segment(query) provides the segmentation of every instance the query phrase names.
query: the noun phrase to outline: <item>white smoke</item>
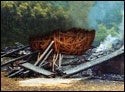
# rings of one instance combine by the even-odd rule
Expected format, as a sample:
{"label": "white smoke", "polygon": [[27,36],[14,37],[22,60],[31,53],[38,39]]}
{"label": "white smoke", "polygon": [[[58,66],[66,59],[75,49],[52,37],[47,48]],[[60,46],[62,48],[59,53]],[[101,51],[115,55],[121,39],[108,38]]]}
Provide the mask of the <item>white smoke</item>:
{"label": "white smoke", "polygon": [[106,51],[112,49],[113,45],[113,42],[119,39],[116,37],[111,36],[111,34],[109,34],[104,41],[105,42],[100,42],[102,43],[98,46],[100,47],[97,47],[96,52],[102,51]]}
{"label": "white smoke", "polygon": [[119,45],[118,48],[122,45],[120,44],[123,44],[122,48],[124,49],[124,11],[123,9],[122,14],[123,14],[122,21],[119,26],[119,36],[118,37],[114,37],[110,34],[106,37],[104,41],[100,43],[99,47],[97,47],[96,52],[105,51],[110,50],[114,47],[112,46],[118,44]]}
{"label": "white smoke", "polygon": [[120,26],[117,24],[119,24],[118,20],[118,16],[122,16],[121,15],[120,13],[115,13],[117,14],[113,13],[116,12],[120,10],[123,10],[124,8],[124,2],[122,1],[96,1],[96,2],[92,8],[91,9],[89,13],[88,14],[88,23],[90,28],[92,29],[96,29],[96,30],[98,29],[98,25],[101,23],[105,25],[106,27],[113,26],[110,24],[114,23],[118,26],[116,27]]}
{"label": "white smoke", "polygon": [[124,40],[124,11],[123,9],[122,14],[123,14],[122,21],[120,24],[119,29],[119,35],[120,39]]}

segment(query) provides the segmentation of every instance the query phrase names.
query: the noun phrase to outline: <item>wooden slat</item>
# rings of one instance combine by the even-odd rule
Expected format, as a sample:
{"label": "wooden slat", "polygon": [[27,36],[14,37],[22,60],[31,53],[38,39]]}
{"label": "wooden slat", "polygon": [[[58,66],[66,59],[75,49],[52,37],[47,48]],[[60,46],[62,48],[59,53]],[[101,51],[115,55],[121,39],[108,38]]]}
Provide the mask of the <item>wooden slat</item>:
{"label": "wooden slat", "polygon": [[10,52],[6,53],[2,55],[1,54],[1,58],[13,53],[26,48],[30,46],[26,46],[21,48],[20,48]]}
{"label": "wooden slat", "polygon": [[8,77],[12,77],[18,74],[24,70],[25,69],[21,69],[9,75],[8,76]]}
{"label": "wooden slat", "polygon": [[39,52],[40,51],[36,51],[30,54],[24,55],[17,58],[11,60],[2,64],[1,65],[1,69],[4,65],[5,66],[11,63],[16,62],[16,61],[24,58],[34,54]]}
{"label": "wooden slat", "polygon": [[63,71],[64,75],[63,77],[66,77],[80,72],[95,65],[102,63],[112,58],[124,53],[124,50],[120,49],[114,52],[109,55],[104,56],[99,58],[95,60],[90,61],[79,65],[76,67]]}
{"label": "wooden slat", "polygon": [[28,69],[36,72],[47,76],[48,76],[55,74],[42,68],[39,68],[39,67],[29,63],[24,63],[22,64],[21,65],[21,66]]}
{"label": "wooden slat", "polygon": [[[8,74],[8,77],[13,77],[20,73],[21,72],[24,70],[24,68],[21,68],[21,69],[11,74]],[[23,62],[22,63],[29,62],[32,57],[32,55],[28,57],[28,59],[25,61]],[[21,64],[21,63],[20,63]]]}
{"label": "wooden slat", "polygon": [[35,64],[35,65],[39,64],[39,63],[43,58],[47,52],[48,52],[52,45],[53,45],[54,41],[51,41],[51,43],[49,45],[39,58]]}
{"label": "wooden slat", "polygon": [[40,64],[39,65],[40,68],[42,65],[46,60],[51,53],[52,53],[53,49],[51,49],[47,54]]}

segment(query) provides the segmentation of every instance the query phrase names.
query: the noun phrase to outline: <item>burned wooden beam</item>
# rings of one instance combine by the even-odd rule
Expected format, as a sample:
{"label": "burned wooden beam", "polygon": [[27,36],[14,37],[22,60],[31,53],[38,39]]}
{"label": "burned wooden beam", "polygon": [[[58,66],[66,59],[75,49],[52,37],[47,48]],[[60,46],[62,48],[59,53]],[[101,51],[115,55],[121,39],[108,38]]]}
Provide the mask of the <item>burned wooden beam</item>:
{"label": "burned wooden beam", "polygon": [[51,43],[49,45],[39,58],[35,64],[36,65],[42,60],[45,55],[49,50],[50,49],[54,42],[55,41],[51,41]]}
{"label": "burned wooden beam", "polygon": [[51,49],[47,54],[40,64],[39,65],[40,68],[42,65],[51,53],[52,53],[53,49]]}
{"label": "burned wooden beam", "polygon": [[52,66],[52,70],[54,73],[55,69],[55,64],[57,67],[56,62],[58,58],[59,54],[58,53],[53,55]]}
{"label": "burned wooden beam", "polygon": [[36,72],[42,74],[46,76],[50,76],[54,74],[54,73],[51,72],[39,67],[34,65],[27,62],[28,63],[24,63],[19,66],[21,66],[28,69]]}
{"label": "burned wooden beam", "polygon": [[60,52],[59,57],[59,67],[60,69],[62,64],[63,54],[62,56]]}
{"label": "burned wooden beam", "polygon": [[13,73],[8,75],[8,77],[12,77],[18,74],[24,70],[23,68]]}
{"label": "burned wooden beam", "polygon": [[[30,70],[27,70],[27,71],[23,72],[24,68],[20,69],[20,70],[13,73],[13,74],[8,75],[8,77],[12,77],[20,73],[20,72],[23,72],[24,74],[26,74],[30,72]],[[39,66],[40,68],[42,66],[42,64],[47,58],[53,50],[52,48],[41,63]],[[32,55],[30,55],[29,59],[22,63],[27,63],[30,59]],[[37,61],[35,62],[36,63]],[[21,63],[20,64],[21,64]],[[34,64],[35,65],[35,64]],[[21,65],[20,65],[21,66]]]}
{"label": "burned wooden beam", "polygon": [[104,62],[108,60],[121,54],[125,52],[124,51],[123,49],[120,49],[116,51],[111,53],[112,54],[108,55],[95,59],[97,60],[92,60],[88,62],[81,64],[76,67],[63,71],[64,75],[63,77],[67,77],[72,75],[75,74],[79,73],[80,72],[93,66]]}
{"label": "burned wooden beam", "polygon": [[30,46],[26,46],[21,48],[20,48],[10,52],[6,53],[2,55],[1,54],[1,58],[13,53],[26,48]]}
{"label": "burned wooden beam", "polygon": [[[13,73],[9,74],[8,73],[8,77],[13,77],[20,73],[24,71],[24,68],[20,67],[22,68],[17,71]],[[30,55],[26,61],[20,63],[20,64],[24,63],[29,62],[32,57],[32,55]]]}
{"label": "burned wooden beam", "polygon": [[1,69],[4,65],[5,66],[16,61],[24,58],[37,53],[40,51],[36,51],[30,54],[24,55],[17,58],[11,60],[2,64],[1,65]]}

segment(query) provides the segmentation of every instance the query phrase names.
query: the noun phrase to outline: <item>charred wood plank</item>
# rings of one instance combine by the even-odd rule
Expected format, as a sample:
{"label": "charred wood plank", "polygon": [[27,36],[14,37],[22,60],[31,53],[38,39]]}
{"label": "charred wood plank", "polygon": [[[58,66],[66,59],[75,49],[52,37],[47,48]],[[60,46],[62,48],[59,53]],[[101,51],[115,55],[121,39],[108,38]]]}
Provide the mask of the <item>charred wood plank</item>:
{"label": "charred wood plank", "polygon": [[64,75],[63,77],[67,77],[71,75],[76,74],[84,70],[96,65],[104,62],[112,58],[124,53],[124,50],[120,49],[116,51],[111,53],[112,54],[108,55],[95,59],[97,60],[92,60],[88,62],[81,64],[73,68],[63,71]]}
{"label": "charred wood plank", "polygon": [[8,75],[8,77],[12,77],[18,74],[24,70],[23,68],[13,73]]}
{"label": "charred wood plank", "polygon": [[56,62],[58,58],[59,54],[57,52],[56,56],[54,53],[52,64],[52,70],[54,73],[55,69],[55,64],[57,67]]}
{"label": "charred wood plank", "polygon": [[53,45],[54,41],[51,41],[51,43],[49,45],[39,58],[35,64],[36,65],[42,60],[45,55],[49,50],[52,45]]}
{"label": "charred wood plank", "polygon": [[30,46],[26,46],[21,48],[20,48],[10,52],[6,53],[2,55],[1,54],[1,58],[13,53],[26,48]]}
{"label": "charred wood plank", "polygon": [[62,64],[63,54],[62,56],[60,52],[59,57],[59,67],[60,69]]}
{"label": "charred wood plank", "polygon": [[47,54],[40,64],[39,67],[43,66],[42,65],[51,53],[52,53],[53,49],[51,49]]}
{"label": "charred wood plank", "polygon": [[39,68],[39,67],[29,63],[24,63],[22,64],[21,65],[21,66],[28,69],[36,72],[47,76],[48,76],[55,74],[42,68]]}
{"label": "charred wood plank", "polygon": [[40,51],[36,51],[30,54],[24,55],[17,58],[11,60],[2,64],[1,63],[1,67],[5,66],[16,61],[24,58],[37,53]]}
{"label": "charred wood plank", "polygon": [[[39,66],[40,67],[44,66],[45,65],[47,64],[42,65],[42,64],[47,58],[51,53],[53,50],[52,48],[49,52],[50,53],[47,53],[46,57],[45,57]],[[26,70],[28,71],[23,72],[23,74],[26,74],[30,72],[30,70]],[[34,65],[37,66],[35,65],[37,61],[36,61]],[[38,54],[39,56],[39,53]],[[26,62],[25,61],[25,63],[26,63]]]}
{"label": "charred wood plank", "polygon": [[[23,72],[24,68],[22,68],[17,71],[13,73],[9,74],[8,73],[8,77],[13,77],[22,72]],[[20,64],[24,63],[29,62],[32,57],[32,56],[33,55],[29,56],[27,60],[21,63]]]}

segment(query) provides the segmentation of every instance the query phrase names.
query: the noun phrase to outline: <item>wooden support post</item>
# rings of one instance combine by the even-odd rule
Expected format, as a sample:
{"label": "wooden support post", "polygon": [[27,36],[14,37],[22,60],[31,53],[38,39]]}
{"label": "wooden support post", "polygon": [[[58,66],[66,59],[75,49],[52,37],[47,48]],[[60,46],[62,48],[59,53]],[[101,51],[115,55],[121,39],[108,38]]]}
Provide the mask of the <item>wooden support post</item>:
{"label": "wooden support post", "polygon": [[47,54],[40,64],[39,67],[43,66],[42,65],[51,53],[53,50],[52,48]]}
{"label": "wooden support post", "polygon": [[39,58],[35,64],[36,65],[40,62],[48,51],[52,45],[53,45],[54,41],[52,41],[43,53]]}
{"label": "wooden support post", "polygon": [[37,58],[37,61],[40,57],[40,53],[39,51]]}
{"label": "wooden support post", "polygon": [[59,68],[61,68],[62,61],[63,57],[63,54],[62,56],[60,52],[59,57]]}
{"label": "wooden support post", "polygon": [[56,61],[57,61],[59,54],[57,52],[56,56],[54,53],[53,60],[52,70],[54,73],[55,69]]}
{"label": "wooden support post", "polygon": [[56,55],[54,53],[52,63],[52,71],[54,71],[54,64]]}

